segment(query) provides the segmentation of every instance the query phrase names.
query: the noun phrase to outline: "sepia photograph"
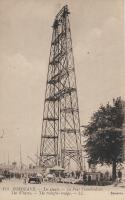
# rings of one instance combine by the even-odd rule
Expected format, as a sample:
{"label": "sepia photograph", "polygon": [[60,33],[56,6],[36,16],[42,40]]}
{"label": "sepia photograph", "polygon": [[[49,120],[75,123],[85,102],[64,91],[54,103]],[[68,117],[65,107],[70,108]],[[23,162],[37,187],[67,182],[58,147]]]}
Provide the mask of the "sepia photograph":
{"label": "sepia photograph", "polygon": [[125,7],[124,0],[16,0],[0,0],[0,200],[17,200],[66,199],[103,200],[125,200],[125,91],[124,38],[125,16],[124,11]]}

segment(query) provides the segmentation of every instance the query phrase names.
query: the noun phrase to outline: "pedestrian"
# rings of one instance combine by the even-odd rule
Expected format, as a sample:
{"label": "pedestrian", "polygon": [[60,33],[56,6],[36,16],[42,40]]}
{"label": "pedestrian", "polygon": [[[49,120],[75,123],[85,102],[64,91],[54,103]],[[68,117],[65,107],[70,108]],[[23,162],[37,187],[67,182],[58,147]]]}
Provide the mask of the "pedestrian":
{"label": "pedestrian", "polygon": [[122,173],[119,169],[118,174],[118,182],[120,183],[122,179]]}
{"label": "pedestrian", "polygon": [[88,183],[90,186],[91,182],[91,175],[89,175],[88,178]]}
{"label": "pedestrian", "polygon": [[99,178],[97,173],[96,178],[96,185],[99,185]]}
{"label": "pedestrian", "polygon": [[83,178],[83,182],[85,185],[87,181],[87,177],[85,172],[84,171]]}
{"label": "pedestrian", "polygon": [[106,181],[109,180],[109,171],[106,171],[104,176]]}
{"label": "pedestrian", "polygon": [[27,181],[27,177],[25,176],[24,176],[24,183],[25,185]]}

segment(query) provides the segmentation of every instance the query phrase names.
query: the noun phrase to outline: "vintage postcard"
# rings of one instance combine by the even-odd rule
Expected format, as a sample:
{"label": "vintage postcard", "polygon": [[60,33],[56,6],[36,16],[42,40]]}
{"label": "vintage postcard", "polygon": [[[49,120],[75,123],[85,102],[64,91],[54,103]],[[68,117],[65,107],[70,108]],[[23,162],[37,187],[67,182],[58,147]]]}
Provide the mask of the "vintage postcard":
{"label": "vintage postcard", "polygon": [[33,200],[50,199],[82,199],[87,200],[97,199],[113,200],[111,199],[121,200],[125,199],[125,77],[124,54],[124,28],[125,24],[124,19],[124,0],[10,0],[0,0],[0,200],[25,200],[29,199]]}

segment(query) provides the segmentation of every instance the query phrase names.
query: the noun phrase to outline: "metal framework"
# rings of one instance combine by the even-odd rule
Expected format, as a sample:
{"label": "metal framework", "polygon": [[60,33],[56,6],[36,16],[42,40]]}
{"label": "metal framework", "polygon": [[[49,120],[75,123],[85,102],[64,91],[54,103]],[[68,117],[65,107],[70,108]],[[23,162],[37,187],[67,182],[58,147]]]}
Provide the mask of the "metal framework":
{"label": "metal framework", "polygon": [[82,169],[82,157],[81,144],[80,123],[77,92],[75,72],[73,55],[72,48],[72,44],[70,28],[68,7],[66,4],[60,11],[56,16],[53,25],[53,31],[51,45],[49,62],[48,69],[46,88],[45,97],[43,118],[42,131],[41,137],[40,156],[40,166],[48,167],[52,167],[58,165],[65,168],[69,167],[74,166],[78,169]]}

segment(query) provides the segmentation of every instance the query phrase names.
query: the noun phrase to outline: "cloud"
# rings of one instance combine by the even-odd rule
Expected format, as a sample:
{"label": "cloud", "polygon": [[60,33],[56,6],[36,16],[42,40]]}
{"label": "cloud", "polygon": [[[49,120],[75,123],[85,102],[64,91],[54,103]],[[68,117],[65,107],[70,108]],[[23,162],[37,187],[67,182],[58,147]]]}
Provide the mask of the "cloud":
{"label": "cloud", "polygon": [[[87,121],[88,116],[98,107],[100,103],[105,103],[115,97],[119,96],[123,94],[123,79],[122,72],[124,67],[122,54],[123,46],[122,30],[121,21],[114,17],[112,17],[107,19],[99,26],[92,27],[84,36],[80,35],[79,41],[74,47],[74,53],[76,68],[78,84],[79,98],[81,113],[84,123]],[[85,87],[80,87],[83,86]]]}
{"label": "cloud", "polygon": [[112,52],[113,53],[118,50],[120,49],[115,46],[117,45],[121,45],[120,41],[121,43],[122,37],[121,40],[119,39],[122,34],[121,27],[121,22],[116,18],[110,17],[112,18],[107,19],[100,27],[94,27],[85,34],[83,38],[81,35],[80,39],[81,40],[83,45],[80,45],[78,42],[76,47],[75,45],[75,47],[76,51],[78,52],[82,51],[82,55],[81,58],[82,62],[84,62],[83,58],[86,57],[88,58],[87,52],[90,51],[91,55],[90,59],[93,58],[95,58],[96,59],[98,55],[103,55],[104,57],[107,50],[108,52],[109,48]]}
{"label": "cloud", "polygon": [[13,55],[8,57],[7,60],[8,63],[10,68],[21,68],[22,72],[24,69],[26,73],[27,70],[31,70],[32,68],[32,67],[31,63],[27,62],[29,61],[24,57],[25,56],[19,53],[17,53]]}

